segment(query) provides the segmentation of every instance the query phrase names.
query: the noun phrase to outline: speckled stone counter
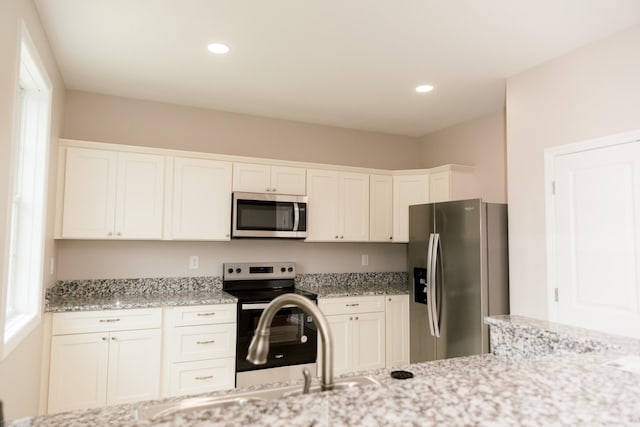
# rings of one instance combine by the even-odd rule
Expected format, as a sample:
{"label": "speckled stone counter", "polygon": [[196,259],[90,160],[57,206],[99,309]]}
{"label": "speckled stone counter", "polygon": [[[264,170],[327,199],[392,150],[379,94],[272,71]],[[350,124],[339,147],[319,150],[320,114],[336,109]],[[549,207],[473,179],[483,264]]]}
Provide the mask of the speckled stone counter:
{"label": "speckled stone counter", "polygon": [[331,274],[304,274],[297,278],[296,283],[296,287],[318,294],[319,297],[339,297],[356,296],[379,295],[390,295],[409,294],[407,276],[403,271],[398,273],[353,273]]}
{"label": "speckled stone counter", "polygon": [[81,280],[60,282],[48,290],[45,301],[45,312],[60,312],[144,308],[185,305],[222,304],[236,304],[236,298],[222,291],[222,282],[220,277],[194,277],[190,278],[119,279]]}
{"label": "speckled stone counter", "polygon": [[[63,281],[48,289],[45,301],[45,312],[59,312],[144,308],[169,306],[215,304],[236,303],[236,298],[222,291],[222,277],[184,277],[180,278],[103,279]],[[296,277],[296,287],[316,293],[322,297],[367,295],[408,294],[406,272],[376,273],[303,274]]]}
{"label": "speckled stone counter", "polygon": [[482,355],[409,365],[403,368],[415,374],[414,379],[398,380],[390,378],[388,369],[368,372],[381,382],[381,386],[370,386],[316,395],[294,396],[277,400],[188,412],[147,421],[136,419],[135,408],[150,404],[148,402],[67,413],[15,421],[11,426],[77,426],[81,425],[160,426],[415,426],[447,425],[512,426],[640,425],[640,374],[626,371],[606,363],[625,357],[640,356],[638,341],[598,334],[596,341],[604,345],[587,352],[572,353],[569,345],[563,353],[548,351],[543,336],[548,332],[562,331],[561,340],[584,336],[584,330],[540,324],[530,319],[515,317],[502,317],[488,322],[493,330],[519,330],[524,335],[529,332],[537,339],[536,356],[515,361],[492,355]]}

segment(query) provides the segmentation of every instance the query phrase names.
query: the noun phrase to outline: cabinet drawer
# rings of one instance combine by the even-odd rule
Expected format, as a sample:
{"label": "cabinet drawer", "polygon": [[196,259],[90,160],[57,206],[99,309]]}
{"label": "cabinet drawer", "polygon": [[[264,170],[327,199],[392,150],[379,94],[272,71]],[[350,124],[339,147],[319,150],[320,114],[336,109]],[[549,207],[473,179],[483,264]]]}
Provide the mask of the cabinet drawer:
{"label": "cabinet drawer", "polygon": [[227,323],[236,323],[236,304],[218,304],[216,305],[186,306],[184,307],[173,307],[167,309],[167,320],[169,326],[184,326]]}
{"label": "cabinet drawer", "polygon": [[173,362],[182,362],[207,359],[211,358],[232,357],[235,355],[236,338],[236,324],[222,324],[220,325],[205,325],[181,327],[177,327],[168,331],[168,343],[169,359]]}
{"label": "cabinet drawer", "polygon": [[170,387],[169,394],[172,396],[193,394],[219,390],[231,389],[235,387],[235,358],[226,358],[192,362],[176,363],[171,365],[170,370]]}
{"label": "cabinet drawer", "polygon": [[349,314],[384,311],[385,304],[384,301],[384,296],[360,296],[358,297],[322,298],[318,300],[318,305],[321,311],[326,315]]}
{"label": "cabinet drawer", "polygon": [[52,317],[52,335],[60,335],[80,333],[105,332],[124,330],[145,329],[160,328],[162,323],[162,309],[158,308],[150,309],[113,310],[97,311],[90,311],[66,313],[54,313]]}

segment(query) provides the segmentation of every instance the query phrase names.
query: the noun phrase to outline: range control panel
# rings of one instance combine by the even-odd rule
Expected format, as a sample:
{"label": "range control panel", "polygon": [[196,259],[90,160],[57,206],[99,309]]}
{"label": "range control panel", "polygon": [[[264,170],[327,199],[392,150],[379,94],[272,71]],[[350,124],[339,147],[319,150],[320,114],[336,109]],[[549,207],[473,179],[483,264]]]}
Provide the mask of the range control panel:
{"label": "range control panel", "polygon": [[295,262],[274,262],[270,263],[223,263],[223,281],[238,280],[254,280],[277,279],[294,279],[296,274]]}

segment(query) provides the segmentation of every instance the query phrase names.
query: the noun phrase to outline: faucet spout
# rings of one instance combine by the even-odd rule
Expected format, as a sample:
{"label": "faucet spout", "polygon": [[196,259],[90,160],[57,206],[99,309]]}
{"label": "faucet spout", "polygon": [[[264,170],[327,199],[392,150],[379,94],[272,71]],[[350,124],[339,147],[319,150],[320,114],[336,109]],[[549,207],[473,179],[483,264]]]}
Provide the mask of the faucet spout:
{"label": "faucet spout", "polygon": [[332,339],[329,326],[325,317],[314,302],[300,295],[289,293],[280,296],[271,301],[264,310],[258,322],[255,333],[248,350],[247,360],[252,363],[258,365],[266,363],[267,356],[269,351],[269,344],[270,326],[276,313],[286,305],[295,305],[303,310],[312,317],[318,328],[322,344],[322,350],[321,357],[322,363],[321,386],[322,390],[331,390],[333,387],[333,362]]}

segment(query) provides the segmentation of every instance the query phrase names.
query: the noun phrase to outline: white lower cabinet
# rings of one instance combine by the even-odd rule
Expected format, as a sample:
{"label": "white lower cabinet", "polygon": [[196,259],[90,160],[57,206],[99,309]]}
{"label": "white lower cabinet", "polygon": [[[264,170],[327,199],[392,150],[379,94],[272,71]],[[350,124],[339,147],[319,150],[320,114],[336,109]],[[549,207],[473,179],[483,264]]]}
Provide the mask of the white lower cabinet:
{"label": "white lower cabinet", "polygon": [[318,304],[320,309],[325,315],[330,326],[333,340],[333,350],[334,374],[338,375],[348,372],[380,368],[385,367],[385,323],[384,296],[365,296],[363,297],[328,298],[319,299]]}
{"label": "white lower cabinet", "polygon": [[410,330],[409,319],[409,295],[388,295],[385,300],[386,328],[386,368],[408,365],[410,363],[409,348],[409,334]]}
{"label": "white lower cabinet", "polygon": [[51,413],[160,398],[161,309],[141,309],[139,310],[117,310],[93,312],[67,313],[57,313],[53,315],[51,350],[48,413]]}
{"label": "white lower cabinet", "polygon": [[165,356],[163,382],[164,396],[175,396],[235,388],[236,309],[236,304],[217,304],[219,305],[175,307],[165,308],[164,352]]}

